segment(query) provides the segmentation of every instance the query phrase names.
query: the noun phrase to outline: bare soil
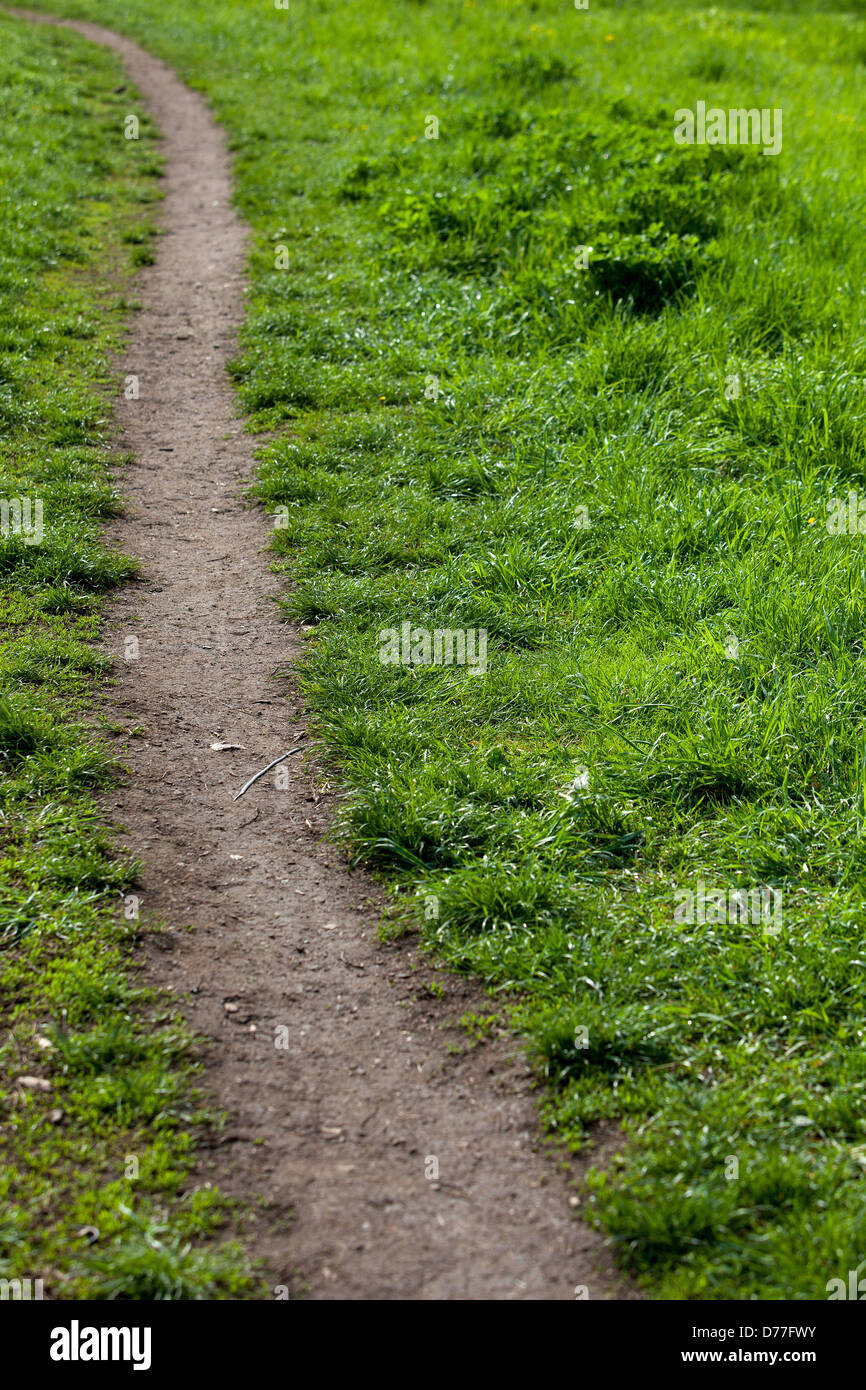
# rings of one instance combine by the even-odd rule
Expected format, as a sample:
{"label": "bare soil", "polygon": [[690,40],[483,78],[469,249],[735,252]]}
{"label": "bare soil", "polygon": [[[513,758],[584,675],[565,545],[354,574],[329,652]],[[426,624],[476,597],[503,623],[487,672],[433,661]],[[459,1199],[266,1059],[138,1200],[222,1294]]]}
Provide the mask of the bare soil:
{"label": "bare soil", "polygon": [[307,752],[287,759],[281,787],[272,771],[237,801],[232,798],[249,776],[301,740],[305,715],[291,675],[303,650],[304,634],[278,621],[265,515],[242,500],[255,445],[237,416],[226,370],[243,312],[246,231],[232,207],[231,165],[224,138],[202,99],[135,43],[93,24],[67,26],[117,52],[163,133],[167,172],[156,263],[142,271],[121,374],[139,377],[140,398],[117,404],[123,444],[135,457],[126,480],[128,515],[109,532],[116,544],[142,561],[144,579],[126,588],[109,608],[104,640],[118,671],[105,714],[140,734],[122,738],[129,773],[107,805],[127,847],[143,860],[141,919],[165,930],[143,933],[140,964],[148,981],[173,993],[192,1027],[208,1037],[203,1085],[228,1124],[201,1153],[195,1183],[213,1182],[245,1202],[265,1202],[242,1233],[251,1252],[262,1260],[268,1286],[317,1299],[572,1300],[579,1285],[594,1299],[637,1297],[617,1276],[601,1237],[581,1222],[572,1184],[580,1170],[542,1140],[523,1044],[501,1028],[475,1046],[454,1023],[467,1010],[489,1016],[496,1007],[476,984],[438,969],[412,940],[386,946],[378,942],[379,896],[370,877],[348,868],[325,838],[334,806],[322,772]]}

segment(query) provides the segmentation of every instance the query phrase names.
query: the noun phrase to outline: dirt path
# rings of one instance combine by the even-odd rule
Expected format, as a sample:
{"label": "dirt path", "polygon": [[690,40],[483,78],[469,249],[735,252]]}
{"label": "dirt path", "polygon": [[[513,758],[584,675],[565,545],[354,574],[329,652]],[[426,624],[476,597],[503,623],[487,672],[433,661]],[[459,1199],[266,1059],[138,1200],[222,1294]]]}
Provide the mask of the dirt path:
{"label": "dirt path", "polygon": [[[107,712],[128,727],[143,725],[125,758],[134,774],[110,802],[128,845],[143,861],[142,916],[166,922],[166,933],[146,939],[147,974],[176,992],[193,1027],[211,1036],[204,1083],[230,1119],[224,1139],[202,1158],[196,1178],[268,1203],[247,1242],[266,1262],[269,1281],[320,1299],[570,1299],[582,1284],[593,1298],[624,1297],[599,1238],[574,1217],[567,1177],[542,1148],[526,1065],[514,1040],[503,1035],[466,1051],[462,1033],[446,1026],[468,1009],[489,1014],[493,1005],[475,986],[435,970],[412,946],[384,947],[377,943],[375,890],[322,841],[330,811],[318,772],[299,755],[288,760],[285,789],[269,774],[236,803],[232,798],[245,779],[298,740],[304,721],[291,681],[274,679],[300,655],[299,635],[278,622],[272,599],[280,587],[264,552],[268,537],[263,515],[240,501],[242,482],[252,472],[252,441],[236,418],[225,368],[242,315],[246,233],[231,206],[231,168],[223,137],[202,100],[135,44],[92,24],[68,26],[119,53],[165,137],[167,179],[156,265],[142,271],[123,373],[139,376],[140,399],[119,403],[124,445],[136,456],[127,478],[130,511],[112,539],[143,562],[145,580],[128,588],[111,607],[105,637],[120,679]],[[422,985],[436,976],[445,996],[426,996]],[[138,638],[138,659],[124,660],[129,637]],[[211,751],[217,741],[243,745],[242,751]]]}

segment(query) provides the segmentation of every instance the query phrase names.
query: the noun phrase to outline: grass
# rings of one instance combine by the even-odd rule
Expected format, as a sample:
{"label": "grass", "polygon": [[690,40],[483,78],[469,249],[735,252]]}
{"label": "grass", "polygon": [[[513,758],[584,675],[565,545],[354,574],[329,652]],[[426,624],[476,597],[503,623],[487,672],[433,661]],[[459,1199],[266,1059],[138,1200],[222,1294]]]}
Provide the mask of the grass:
{"label": "grass", "polygon": [[[0,543],[0,1108],[3,1124],[0,1170],[0,1278],[43,1280],[45,1297],[99,1299],[232,1297],[252,1288],[242,1256],[212,1239],[226,1219],[226,1204],[213,1188],[191,1189],[189,1178],[195,1140],[209,1118],[194,1095],[195,1043],[165,1003],[140,985],[129,966],[139,927],[126,914],[137,866],[116,853],[93,797],[117,771],[85,718],[95,685],[111,665],[94,647],[101,596],[135,571],[131,562],[101,541],[100,522],[121,509],[108,409],[117,385],[109,365],[130,307],[131,269],[152,235],[140,218],[158,200],[159,147],[147,121],[136,145],[121,136],[123,118],[133,97],[115,60],[82,40],[0,18],[0,110],[5,138],[0,156],[0,289],[5,303],[0,328],[0,498],[19,501],[18,529],[11,505]],[[42,539],[35,544],[36,499],[42,503]]]}
{"label": "grass", "polygon": [[[432,948],[484,980],[529,1039],[545,1079],[549,1128],[578,1148],[602,1119],[621,1122],[622,1154],[591,1182],[585,1210],[612,1235],[622,1264],[656,1297],[682,1299],[816,1298],[866,1256],[864,859],[865,568],[860,536],[832,534],[824,524],[833,501],[865,486],[864,326],[863,5],[597,5],[582,13],[560,3],[293,3],[291,9],[189,0],[56,0],[53,8],[113,23],[168,59],[213,102],[235,148],[239,207],[255,229],[248,322],[235,380],[253,426],[276,434],[263,448],[257,493],[274,514],[274,550],[286,569],[285,618],[312,627],[304,679],[321,743],[347,788],[341,827],[353,858],[388,875]],[[783,151],[772,159],[749,147],[677,147],[672,113],[697,102],[784,110]],[[382,664],[379,633],[411,628],[487,631],[487,668]],[[767,933],[762,922],[674,921],[677,893],[771,887],[783,898],[782,931]]]}

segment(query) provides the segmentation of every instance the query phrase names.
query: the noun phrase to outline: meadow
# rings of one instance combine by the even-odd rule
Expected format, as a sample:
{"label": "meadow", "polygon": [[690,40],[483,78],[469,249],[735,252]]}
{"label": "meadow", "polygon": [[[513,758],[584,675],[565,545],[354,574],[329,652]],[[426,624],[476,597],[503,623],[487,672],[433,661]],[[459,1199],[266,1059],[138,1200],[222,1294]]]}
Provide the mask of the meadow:
{"label": "meadow", "polygon": [[[530,1040],[549,1132],[579,1149],[601,1123],[621,1126],[619,1153],[588,1181],[581,1210],[611,1234],[621,1264],[655,1297],[674,1299],[814,1298],[866,1258],[863,945],[866,788],[863,536],[826,525],[864,486],[864,130],[866,41],[863,7],[634,5],[375,0],[365,5],[294,0],[287,10],[247,0],[54,0],[51,11],[112,24],[167,60],[206,97],[231,134],[239,207],[254,229],[248,316],[234,378],[252,428],[267,431],[255,493],[274,516],[274,556],[286,572],[285,617],[307,631],[304,683],[322,753],[345,787],[339,831],[350,855],[394,886],[390,931],[418,929],[440,957],[486,981],[498,1011]],[[697,104],[784,112],[782,149],[677,144],[673,113]],[[380,632],[485,630],[486,668],[382,662]],[[702,885],[719,894],[773,890],[783,908],[772,924],[716,910],[676,921],[676,905]]]}

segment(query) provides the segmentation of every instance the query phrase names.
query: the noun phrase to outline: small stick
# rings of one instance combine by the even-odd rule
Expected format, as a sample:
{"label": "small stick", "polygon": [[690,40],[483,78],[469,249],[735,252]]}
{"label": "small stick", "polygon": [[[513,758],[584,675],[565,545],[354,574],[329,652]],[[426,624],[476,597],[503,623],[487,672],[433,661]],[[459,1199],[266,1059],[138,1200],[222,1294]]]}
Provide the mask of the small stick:
{"label": "small stick", "polygon": [[243,796],[248,789],[258,780],[274,767],[293,754],[302,751],[299,745],[279,756],[264,768],[251,777],[233,799],[236,800]]}

